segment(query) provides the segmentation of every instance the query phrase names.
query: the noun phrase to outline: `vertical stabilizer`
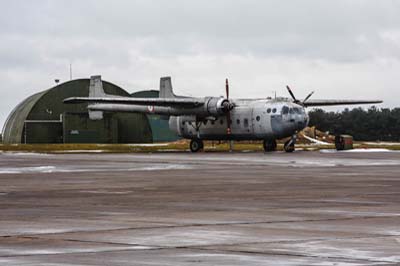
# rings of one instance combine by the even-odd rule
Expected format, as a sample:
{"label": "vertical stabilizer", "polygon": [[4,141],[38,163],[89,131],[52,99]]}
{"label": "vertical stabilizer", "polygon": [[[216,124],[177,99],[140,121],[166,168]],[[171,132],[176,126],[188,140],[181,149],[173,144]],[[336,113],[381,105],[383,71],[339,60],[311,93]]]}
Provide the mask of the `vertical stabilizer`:
{"label": "vertical stabilizer", "polygon": [[173,92],[172,86],[171,77],[161,77],[160,82],[160,87],[159,98],[176,98],[176,96]]}
{"label": "vertical stabilizer", "polygon": [[100,74],[95,76],[91,76],[90,79],[89,93],[89,97],[103,97],[106,95],[103,89],[103,86]]}
{"label": "vertical stabilizer", "polygon": [[[101,76],[99,75],[95,76],[91,76],[90,80],[89,91],[89,97],[105,97],[106,95],[103,89],[103,85],[102,83]],[[90,111],[90,108],[89,111],[89,118],[92,120],[99,120],[103,119],[103,112],[101,111]]]}

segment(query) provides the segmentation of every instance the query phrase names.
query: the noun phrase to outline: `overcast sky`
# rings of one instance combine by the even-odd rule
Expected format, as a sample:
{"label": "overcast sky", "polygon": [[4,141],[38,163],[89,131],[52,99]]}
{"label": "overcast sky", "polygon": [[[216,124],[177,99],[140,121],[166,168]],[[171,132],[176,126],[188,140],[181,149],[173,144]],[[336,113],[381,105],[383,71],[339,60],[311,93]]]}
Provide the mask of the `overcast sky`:
{"label": "overcast sky", "polygon": [[382,107],[400,107],[400,0],[348,0],[323,1],[209,0],[196,1],[182,0],[105,1],[97,0],[0,1],[1,6],[0,27],[0,128],[14,107],[28,96],[53,86],[55,77],[65,81],[69,80],[69,64],[72,63],[73,78],[85,78],[95,74],[101,74],[103,79],[116,84],[130,92],[146,89],[158,89],[160,76],[172,76],[174,89],[179,94],[198,96],[212,95],[217,96],[224,94],[224,81],[227,76],[230,80],[232,97],[267,97],[277,91],[278,95],[287,96],[284,85],[289,84],[300,99],[315,89],[315,98],[379,98],[385,101]]}

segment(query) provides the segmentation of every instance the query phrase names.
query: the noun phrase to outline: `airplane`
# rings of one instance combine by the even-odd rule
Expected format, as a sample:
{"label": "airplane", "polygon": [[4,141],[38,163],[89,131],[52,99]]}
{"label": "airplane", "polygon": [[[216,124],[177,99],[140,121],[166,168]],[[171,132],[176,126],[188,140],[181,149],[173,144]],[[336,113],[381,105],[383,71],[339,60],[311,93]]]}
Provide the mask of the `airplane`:
{"label": "airplane", "polygon": [[254,140],[263,140],[263,147],[265,152],[275,151],[277,147],[277,140],[290,137],[284,144],[284,150],[289,153],[294,151],[298,132],[308,126],[309,117],[306,111],[306,107],[342,105],[377,104],[383,102],[379,100],[314,100],[310,99],[314,92],[312,92],[302,100],[297,99],[289,86],[286,87],[292,99],[280,97],[276,98],[240,99],[230,99],[229,94],[229,84],[227,78],[225,85],[226,97],[188,97],[175,95],[172,86],[171,77],[161,77],[160,82],[159,98],[135,98],[104,94],[101,76],[91,76],[89,91],[89,97],[71,97],[63,100],[66,104],[88,103],[89,118],[95,120],[103,118],[103,112],[131,112],[164,115],[169,116],[169,127],[181,137],[190,140],[190,151],[197,152],[204,148],[203,140],[225,140],[229,141]]}

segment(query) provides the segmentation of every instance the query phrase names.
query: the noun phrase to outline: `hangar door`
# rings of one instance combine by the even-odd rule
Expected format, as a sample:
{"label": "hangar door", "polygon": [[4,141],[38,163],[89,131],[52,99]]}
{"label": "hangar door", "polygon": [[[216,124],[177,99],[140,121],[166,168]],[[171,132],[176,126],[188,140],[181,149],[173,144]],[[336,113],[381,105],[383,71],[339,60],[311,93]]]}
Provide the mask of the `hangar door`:
{"label": "hangar door", "polygon": [[57,120],[54,121],[50,120],[26,120],[24,123],[24,131],[22,135],[22,139],[21,143],[29,144],[50,143],[63,143],[63,129],[62,131],[63,126],[62,122]]}
{"label": "hangar door", "polygon": [[98,120],[91,120],[88,115],[88,113],[64,113],[63,126],[64,143],[118,143],[118,122],[112,115],[108,114],[104,114],[104,119]]}

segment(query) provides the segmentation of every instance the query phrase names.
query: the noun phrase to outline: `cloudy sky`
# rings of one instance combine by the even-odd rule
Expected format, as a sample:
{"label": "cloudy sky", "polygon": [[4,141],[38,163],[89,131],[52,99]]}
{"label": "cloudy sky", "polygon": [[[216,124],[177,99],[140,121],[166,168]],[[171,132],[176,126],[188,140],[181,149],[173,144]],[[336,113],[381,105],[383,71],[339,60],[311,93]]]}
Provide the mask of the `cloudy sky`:
{"label": "cloudy sky", "polygon": [[304,97],[310,90],[316,90],[314,98],[382,98],[385,102],[382,107],[400,107],[400,0],[339,0],[331,1],[309,0],[298,1],[280,0],[273,1],[259,0],[205,0],[201,1],[179,0],[158,1],[144,0],[84,0],[12,1],[0,0],[2,13],[0,17],[0,91],[0,128],[13,107],[29,95],[53,86],[55,77],[65,81],[69,80],[69,64],[72,63],[73,78],[83,78],[97,74],[131,92],[144,89],[157,88],[161,76],[172,76],[176,93],[197,96],[211,95],[218,96],[224,94],[224,81],[227,76],[230,80],[232,97],[260,97],[271,96],[275,90],[279,95],[286,96],[285,85],[290,84],[299,98]]}

